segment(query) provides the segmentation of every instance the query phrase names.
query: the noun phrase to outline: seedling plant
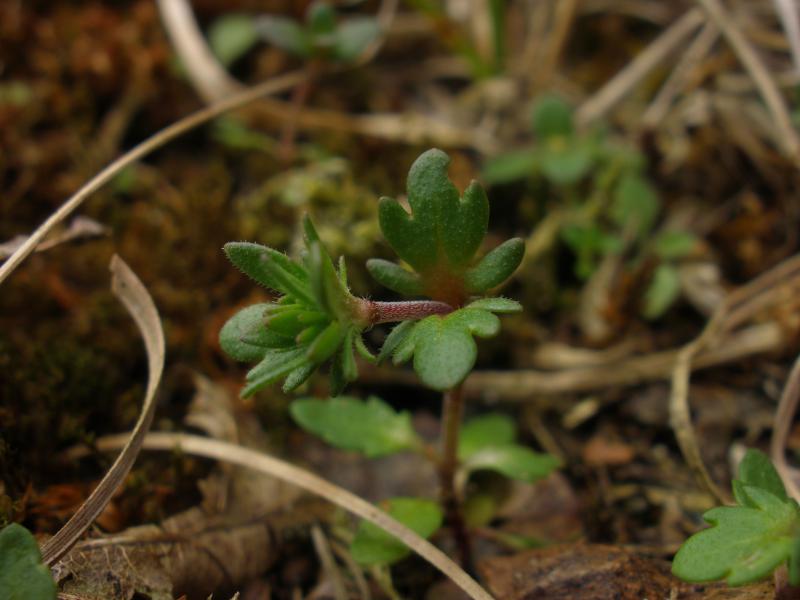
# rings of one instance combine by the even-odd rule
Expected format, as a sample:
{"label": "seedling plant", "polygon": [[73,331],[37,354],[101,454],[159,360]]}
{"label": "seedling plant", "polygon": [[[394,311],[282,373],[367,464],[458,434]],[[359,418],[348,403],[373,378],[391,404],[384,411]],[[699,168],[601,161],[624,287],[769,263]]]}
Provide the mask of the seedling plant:
{"label": "seedling plant", "polygon": [[[375,457],[403,451],[419,452],[436,462],[440,483],[439,503],[413,498],[390,498],[384,508],[423,536],[431,536],[445,520],[455,535],[463,563],[470,565],[470,541],[462,510],[463,490],[471,472],[489,470],[511,478],[532,482],[549,474],[557,465],[557,460],[516,443],[514,422],[501,415],[486,415],[461,427],[464,398],[462,384],[477,360],[476,338],[494,337],[500,330],[500,315],[519,312],[522,308],[515,300],[487,295],[513,273],[523,257],[524,243],[520,238],[511,238],[476,260],[488,227],[489,205],[485,192],[475,181],[461,194],[447,177],[448,156],[436,148],[423,153],[411,166],[406,184],[410,213],[395,199],[381,198],[377,211],[382,232],[403,264],[373,258],[366,263],[369,273],[380,283],[396,293],[416,299],[385,302],[355,296],[348,287],[346,266],[343,257],[334,265],[309,217],[304,220],[304,253],[295,260],[274,249],[249,242],[226,243],[224,251],[233,264],[259,284],[279,294],[274,301],[246,307],[231,318],[220,331],[221,348],[236,360],[257,363],[247,374],[243,397],[282,380],[285,393],[298,389],[321,365],[328,364],[331,399],[300,398],[291,405],[291,415],[301,426],[335,446]],[[376,396],[365,400],[340,396],[346,385],[358,378],[356,355],[369,362],[411,363],[423,384],[443,394],[441,437],[438,451],[429,447],[413,429],[409,413],[395,410]],[[351,546],[354,557],[364,564],[388,564],[404,557],[408,550],[378,529],[363,522]],[[376,356],[368,347],[363,335],[379,324],[395,324]]]}
{"label": "seedling plant", "polygon": [[493,157],[485,166],[484,177],[490,183],[503,184],[516,181],[527,181],[538,198],[556,198],[545,204],[548,211],[561,210],[565,215],[558,228],[560,238],[574,256],[574,273],[579,280],[587,280],[595,273],[601,260],[608,255],[627,256],[626,269],[631,275],[644,277],[646,284],[640,305],[642,315],[650,320],[660,317],[678,298],[680,290],[678,264],[696,248],[697,240],[693,235],[681,229],[658,230],[656,225],[661,209],[660,198],[645,173],[645,157],[628,145],[612,140],[602,129],[580,134],[576,129],[571,107],[558,96],[545,95],[535,103],[531,115],[531,127],[536,144]]}

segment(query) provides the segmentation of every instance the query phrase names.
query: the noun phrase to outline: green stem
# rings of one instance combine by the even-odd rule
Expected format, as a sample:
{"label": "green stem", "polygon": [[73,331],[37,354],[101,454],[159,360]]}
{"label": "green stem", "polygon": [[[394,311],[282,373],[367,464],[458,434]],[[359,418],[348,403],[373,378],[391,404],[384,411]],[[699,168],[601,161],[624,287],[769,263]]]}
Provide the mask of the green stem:
{"label": "green stem", "polygon": [[441,432],[441,461],[439,467],[441,501],[444,508],[447,524],[451,527],[459,550],[462,567],[469,572],[473,571],[472,543],[464,521],[461,503],[456,491],[455,478],[458,461],[457,453],[459,435],[463,412],[464,402],[463,388],[460,384],[444,393]]}

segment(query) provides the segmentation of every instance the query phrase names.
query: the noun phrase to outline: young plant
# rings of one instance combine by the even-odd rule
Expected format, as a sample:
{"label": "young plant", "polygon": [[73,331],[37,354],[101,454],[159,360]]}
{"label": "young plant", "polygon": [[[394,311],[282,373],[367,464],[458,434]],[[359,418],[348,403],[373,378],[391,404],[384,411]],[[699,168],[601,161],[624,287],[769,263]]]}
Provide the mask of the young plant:
{"label": "young plant", "polygon": [[[557,197],[558,207],[566,213],[559,226],[560,238],[573,254],[575,275],[582,280],[590,279],[604,256],[623,253],[630,257],[625,267],[629,274],[647,281],[641,304],[641,314],[650,320],[660,317],[678,298],[680,287],[677,264],[691,253],[697,242],[694,236],[682,230],[656,231],[656,224],[661,208],[659,197],[646,176],[644,157],[629,147],[612,142],[599,131],[583,134],[576,133],[571,108],[557,96],[547,95],[538,100],[533,109],[531,123],[536,145],[498,156],[488,162],[484,171],[485,179],[494,183],[528,180],[549,185],[549,194]],[[586,202],[577,202],[577,197],[587,197]]]}
{"label": "young plant", "polygon": [[[335,445],[374,456],[411,449],[434,457],[440,473],[441,497],[447,520],[454,529],[468,563],[469,545],[461,514],[457,485],[465,483],[472,470],[489,469],[530,482],[550,472],[555,466],[553,459],[513,443],[513,425],[505,424],[494,442],[484,434],[471,433],[461,450],[459,433],[463,404],[462,383],[476,363],[477,347],[474,338],[496,336],[501,325],[497,315],[518,312],[522,307],[512,299],[485,297],[490,289],[504,282],[520,264],[525,246],[520,238],[509,239],[476,261],[476,254],[488,229],[489,205],[484,190],[474,181],[461,195],[447,177],[448,155],[436,149],[423,153],[410,168],[407,185],[410,214],[395,199],[381,198],[378,217],[383,234],[407,267],[381,259],[370,259],[366,265],[373,277],[388,288],[405,296],[428,297],[424,299],[380,303],[353,295],[348,288],[343,258],[335,268],[309,219],[305,220],[305,253],[296,261],[271,248],[243,242],[226,244],[225,252],[234,264],[259,283],[280,293],[276,301],[244,308],[225,325],[220,334],[221,347],[236,360],[260,361],[248,374],[243,396],[284,378],[284,391],[294,390],[325,362],[331,360],[330,377],[332,395],[340,393],[347,382],[357,379],[356,352],[371,362],[391,358],[395,364],[410,361],[425,386],[444,392],[441,447],[438,453],[426,447],[412,428],[408,414],[397,412],[375,397],[364,403],[350,397],[323,401],[307,399],[294,402],[291,413],[301,425]],[[376,324],[397,322],[375,358],[362,340],[362,333]]]}
{"label": "young plant", "polygon": [[680,548],[673,561],[672,570],[675,575],[689,582],[700,582],[724,579],[732,586],[748,584],[765,578],[778,568],[788,563],[790,585],[800,585],[800,507],[796,501],[788,496],[779,475],[767,457],[757,450],[748,450],[739,467],[738,478],[733,480],[732,485],[737,505],[713,508],[702,516],[712,526],[689,538]]}

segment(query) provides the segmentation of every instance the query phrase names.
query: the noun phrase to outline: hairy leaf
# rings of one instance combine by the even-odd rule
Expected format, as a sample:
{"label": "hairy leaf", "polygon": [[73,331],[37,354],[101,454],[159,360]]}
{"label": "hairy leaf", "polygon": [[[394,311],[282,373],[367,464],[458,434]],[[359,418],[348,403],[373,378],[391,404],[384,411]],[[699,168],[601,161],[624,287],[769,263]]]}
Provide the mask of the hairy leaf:
{"label": "hairy leaf", "polygon": [[221,330],[219,336],[220,347],[235,360],[249,362],[261,359],[269,348],[286,348],[293,344],[292,338],[280,335],[273,331],[268,330],[265,325],[265,313],[272,304],[257,304],[245,308],[241,310],[228,320]]}
{"label": "hairy leaf", "polygon": [[[389,565],[400,560],[409,554],[410,550],[401,542],[375,525],[363,520],[359,525],[357,533],[350,547],[351,556],[359,563],[366,565]],[[429,500],[410,498],[393,498],[387,502],[386,510],[388,514],[411,529],[424,538],[430,537],[441,527],[443,516],[442,512],[437,503]]]}
{"label": "hairy leaf", "polygon": [[403,321],[394,327],[385,340],[378,356],[379,363],[385,360],[390,356],[394,355],[395,352],[411,334],[416,323],[415,321]]}
{"label": "hairy leaf", "polygon": [[247,374],[246,378],[247,384],[241,392],[242,397],[247,397],[266,386],[272,384],[293,371],[308,363],[306,356],[306,347],[278,350],[271,350],[267,352],[261,362],[251,369]]}
{"label": "hairy leaf", "polygon": [[467,305],[465,308],[480,309],[498,314],[507,314],[518,313],[523,310],[522,306],[518,301],[503,297],[488,297],[476,300]]}
{"label": "hairy leaf", "polygon": [[4,600],[55,600],[57,592],[57,588],[48,568],[42,562],[42,558],[38,543],[30,532],[21,525],[14,523],[5,527],[0,533],[0,594]]}
{"label": "hairy leaf", "polygon": [[418,436],[412,427],[409,413],[395,411],[388,405],[376,397],[370,396],[366,402],[350,397],[341,397],[324,400],[310,398],[297,400],[292,403],[290,410],[293,419],[302,427],[320,437],[330,444],[342,449],[358,451],[369,457],[377,457],[415,448],[419,443]]}
{"label": "hairy leaf", "polygon": [[511,238],[492,250],[483,257],[477,265],[468,270],[465,274],[465,283],[468,291],[476,294],[484,292],[503,283],[517,268],[521,262],[525,251],[525,242],[520,238]]}
{"label": "hairy leaf", "polygon": [[302,267],[294,262],[287,256],[271,248],[254,243],[244,242],[232,242],[224,245],[224,251],[233,264],[259,284],[295,298],[309,305],[314,306],[315,302],[308,285],[308,275]]}

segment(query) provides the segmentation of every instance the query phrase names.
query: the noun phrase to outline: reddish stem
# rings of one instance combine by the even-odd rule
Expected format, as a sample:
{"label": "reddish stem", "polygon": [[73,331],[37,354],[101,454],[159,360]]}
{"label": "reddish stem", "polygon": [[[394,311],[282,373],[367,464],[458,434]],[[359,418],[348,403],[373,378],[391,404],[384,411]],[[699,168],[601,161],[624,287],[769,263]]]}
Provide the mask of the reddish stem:
{"label": "reddish stem", "polygon": [[421,319],[433,315],[444,315],[453,312],[454,308],[448,304],[439,301],[427,300],[391,302],[372,301],[365,299],[359,299],[359,311],[361,320],[370,325]]}

